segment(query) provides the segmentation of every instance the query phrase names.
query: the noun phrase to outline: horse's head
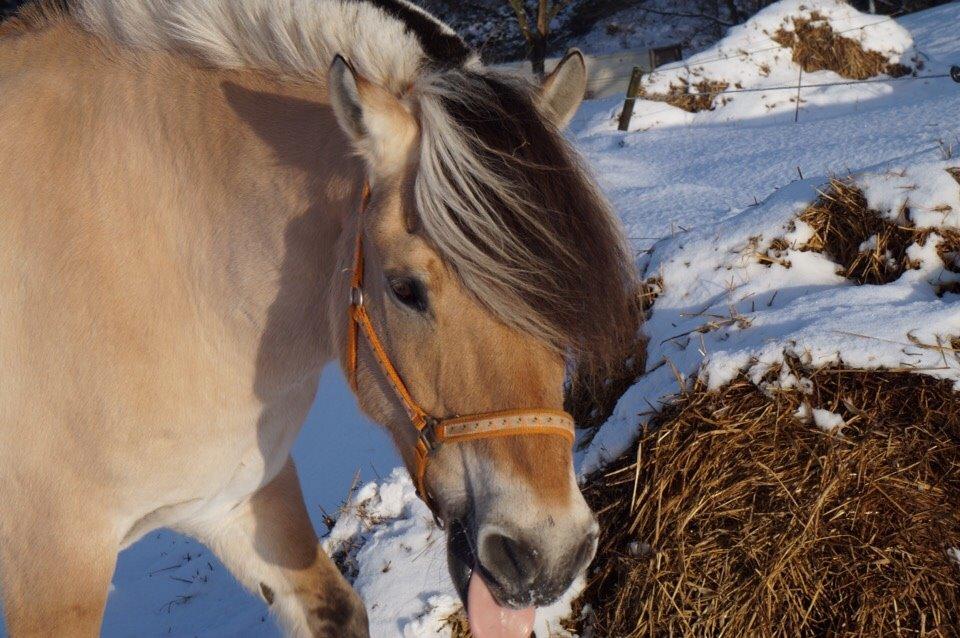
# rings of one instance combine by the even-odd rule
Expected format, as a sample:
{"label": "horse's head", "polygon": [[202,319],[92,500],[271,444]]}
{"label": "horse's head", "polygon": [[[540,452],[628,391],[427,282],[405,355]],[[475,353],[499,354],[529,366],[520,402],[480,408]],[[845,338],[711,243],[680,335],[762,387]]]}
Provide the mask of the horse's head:
{"label": "horse's head", "polygon": [[[428,72],[401,97],[365,80],[338,57],[330,71],[330,99],[340,123],[368,165],[370,201],[346,223],[339,256],[343,274],[330,306],[345,367],[352,372],[347,286],[355,267],[356,235],[362,236],[362,302],[373,336],[360,326],[356,359],[356,385],[361,405],[375,420],[388,425],[413,475],[421,466],[417,456],[418,432],[411,419],[411,402],[431,419],[523,409],[532,411],[532,421],[562,409],[565,366],[574,357],[602,363],[632,331],[630,305],[632,266],[610,209],[557,130],[573,115],[584,93],[585,71],[581,55],[569,55],[539,89],[478,70],[451,69]],[[492,596],[497,605],[515,609],[554,602],[594,556],[598,527],[578,488],[573,471],[570,439],[555,430],[431,445],[422,493],[447,526],[450,570],[462,596]],[[392,366],[412,401],[405,401],[388,369]]]}

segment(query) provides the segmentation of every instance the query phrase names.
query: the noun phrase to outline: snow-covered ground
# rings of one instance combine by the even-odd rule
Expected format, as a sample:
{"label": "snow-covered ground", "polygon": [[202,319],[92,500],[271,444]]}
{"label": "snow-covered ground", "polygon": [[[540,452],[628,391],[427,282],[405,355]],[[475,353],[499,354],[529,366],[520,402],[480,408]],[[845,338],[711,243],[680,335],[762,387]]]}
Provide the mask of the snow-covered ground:
{"label": "snow-covered ground", "polygon": [[[583,473],[624,450],[643,420],[638,415],[678,389],[674,370],[687,379],[700,374],[717,385],[744,369],[758,374],[788,352],[814,364],[840,360],[859,367],[912,365],[941,376],[960,378],[957,359],[931,346],[949,335],[960,335],[960,298],[950,294],[937,298],[932,284],[954,275],[945,271],[930,242],[910,249],[921,267],[884,286],[856,286],[839,276],[827,255],[803,250],[805,228],[790,224],[793,217],[815,198],[830,176],[856,174],[874,208],[895,216],[906,197],[918,225],[960,227],[960,186],[943,170],[960,162],[944,156],[951,147],[960,158],[960,86],[947,79],[893,81],[803,90],[798,124],[794,123],[793,94],[737,94],[716,110],[691,115],[659,102],[639,102],[630,133],[616,132],[619,99],[586,103],[570,127],[570,136],[592,165],[624,221],[642,267],[665,280],[646,330],[650,338],[648,373],[623,396],[614,413],[587,449],[578,453],[578,466]],[[447,574],[442,534],[416,497],[386,435],[359,415],[338,370],[325,373],[317,403],[295,450],[307,502],[318,530],[325,531],[321,509],[334,514],[358,470],[361,480],[353,504],[325,541],[330,551],[341,552],[369,609],[373,637],[446,635],[443,619],[460,607]],[[155,532],[122,554],[113,580],[104,630],[105,636],[270,636],[279,633],[260,599],[243,591],[205,547],[171,532]],[[898,55],[917,50],[924,61],[923,75],[941,73],[960,60],[960,2],[863,29],[881,29],[865,43]],[[762,86],[770,77],[752,73],[756,63],[737,56],[710,64],[711,72],[746,86]],[[783,256],[791,267],[761,265],[754,256],[780,236],[792,244]],[[566,610],[566,600],[539,614],[538,635],[561,634],[556,623]],[[703,61],[741,47],[728,39],[700,54]],[[781,51],[776,72],[795,80],[798,71]],[[748,24],[728,37],[754,37],[747,50],[765,47]],[[789,0],[762,17],[774,24],[795,1]],[[839,30],[877,20],[852,16]],[[805,77],[811,84],[831,75],[823,72]],[[831,426],[829,414],[810,426]]]}
{"label": "snow-covered ground", "polygon": [[[945,149],[960,155],[960,84],[941,77],[804,90],[797,124],[793,105],[756,115],[754,94],[738,94],[717,110],[691,114],[658,102],[639,101],[629,134],[612,133],[610,121],[620,105],[595,103],[582,110],[574,125],[581,131],[575,140],[590,159],[621,214],[638,251],[654,249],[638,258],[649,274],[664,276],[665,288],[647,325],[649,373],[628,391],[582,458],[581,473],[620,453],[633,437],[641,413],[678,388],[674,367],[683,375],[706,374],[717,385],[757,358],[771,363],[790,342],[797,351],[816,351],[813,362],[826,362],[840,352],[849,364],[870,367],[900,363],[924,366],[931,361],[911,354],[936,352],[914,346],[905,331],[922,327],[923,343],[936,344],[935,334],[960,334],[960,312],[951,320],[953,296],[936,299],[929,281],[950,276],[928,255],[919,255],[923,267],[886,286],[855,286],[834,274],[834,265],[819,253],[790,251],[791,268],[758,266],[751,252],[786,234],[791,218],[813,200],[831,176],[871,173],[860,180],[881,211],[892,206],[895,192],[916,200],[917,223],[954,225],[954,217],[930,217],[939,204],[957,206],[957,185],[943,169]],[[960,61],[960,37],[949,23],[960,16],[960,4],[954,3],[898,19],[905,32],[877,46],[918,50],[925,63],[921,75],[941,74]],[[715,64],[729,67],[729,77],[740,75],[751,62],[737,57]],[[651,126],[646,114],[654,109],[675,111]],[[769,23],[771,10],[796,4],[788,0],[757,17]],[[863,30],[881,27],[893,37],[899,32],[882,23]],[[702,57],[717,58],[720,52],[710,48]],[[896,177],[905,168],[915,180]],[[784,237],[801,246],[803,237]],[[844,335],[840,332],[866,334],[867,338]]]}
{"label": "snow-covered ground", "polygon": [[[726,84],[730,90],[714,99],[715,110],[690,113],[653,101],[641,101],[634,113],[633,127],[638,129],[719,122],[739,122],[753,118],[768,123],[772,115],[785,114],[792,122],[796,104],[796,88],[798,81],[805,85],[830,85],[806,89],[801,94],[801,110],[809,111],[816,106],[841,107],[873,99],[892,90],[892,85],[867,83],[859,85],[838,84],[850,79],[826,70],[801,75],[799,66],[792,61],[791,50],[781,46],[772,37],[781,29],[794,33],[797,21],[811,21],[815,24],[829,24],[835,33],[860,44],[864,50],[878,53],[889,63],[915,67],[919,61],[925,67],[926,63],[916,53],[909,30],[888,17],[861,13],[840,0],[782,0],[759,12],[744,24],[731,28],[725,37],[708,49],[677,63],[666,65],[644,77],[642,87],[649,94],[666,94],[670,88],[686,84],[694,88],[704,82]],[[917,73],[930,73],[924,68]]]}

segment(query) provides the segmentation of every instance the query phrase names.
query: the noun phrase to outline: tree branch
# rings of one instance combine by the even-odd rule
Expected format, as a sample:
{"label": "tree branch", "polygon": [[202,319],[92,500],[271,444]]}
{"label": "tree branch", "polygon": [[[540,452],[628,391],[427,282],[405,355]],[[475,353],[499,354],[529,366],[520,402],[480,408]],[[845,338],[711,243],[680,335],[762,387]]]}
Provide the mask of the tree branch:
{"label": "tree branch", "polygon": [[527,42],[532,42],[532,36],[526,11],[523,5],[523,0],[508,0],[516,15],[520,28],[522,34]]}
{"label": "tree branch", "polygon": [[570,0],[555,0],[550,12],[548,20],[548,24],[557,16],[559,12],[569,4]]}
{"label": "tree branch", "polygon": [[538,0],[537,4],[536,23],[537,32],[541,37],[545,37],[549,32],[549,28],[548,9],[547,4],[548,0]]}

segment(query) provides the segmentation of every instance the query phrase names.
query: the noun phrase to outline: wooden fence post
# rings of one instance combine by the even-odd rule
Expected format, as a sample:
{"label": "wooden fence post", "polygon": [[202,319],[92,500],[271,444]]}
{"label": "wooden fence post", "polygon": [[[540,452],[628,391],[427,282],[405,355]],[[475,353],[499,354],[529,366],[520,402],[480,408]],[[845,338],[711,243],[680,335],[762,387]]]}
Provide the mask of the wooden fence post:
{"label": "wooden fence post", "polygon": [[631,75],[627,90],[625,102],[619,119],[618,128],[621,132],[628,130],[634,107],[635,101],[640,89],[640,83],[642,76],[642,68],[634,65]]}

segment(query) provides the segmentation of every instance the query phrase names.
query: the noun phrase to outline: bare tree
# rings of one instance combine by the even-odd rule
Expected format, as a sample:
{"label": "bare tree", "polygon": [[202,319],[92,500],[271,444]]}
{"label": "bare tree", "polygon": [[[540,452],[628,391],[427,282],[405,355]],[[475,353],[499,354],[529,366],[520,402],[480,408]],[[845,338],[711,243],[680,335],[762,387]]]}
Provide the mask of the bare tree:
{"label": "bare tree", "polygon": [[550,33],[550,24],[562,9],[568,4],[571,0],[536,0],[535,14],[531,18],[528,14],[524,0],[508,0],[516,15],[521,31],[528,45],[529,51],[529,57],[534,73],[542,77],[544,73],[544,62],[547,52]]}

